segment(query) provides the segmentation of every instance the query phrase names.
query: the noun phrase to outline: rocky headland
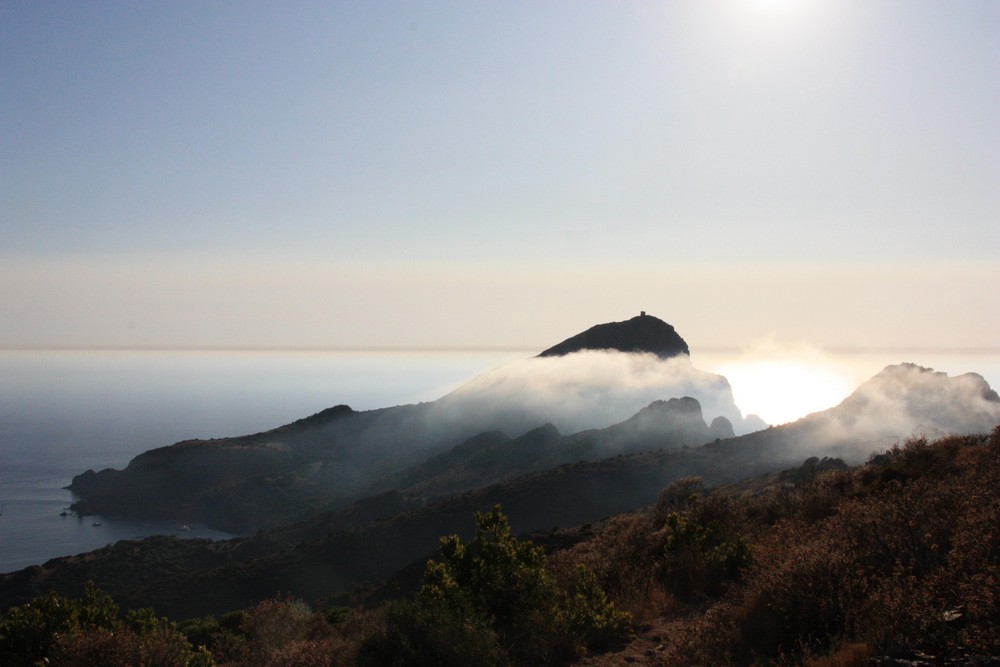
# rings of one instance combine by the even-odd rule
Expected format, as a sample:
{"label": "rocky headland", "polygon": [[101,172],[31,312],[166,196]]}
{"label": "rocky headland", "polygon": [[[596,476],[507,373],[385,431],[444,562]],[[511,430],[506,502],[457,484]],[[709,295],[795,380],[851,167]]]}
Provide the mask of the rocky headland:
{"label": "rocky headland", "polygon": [[[520,530],[529,532],[588,523],[651,504],[661,489],[680,478],[697,475],[708,485],[730,484],[823,458],[856,464],[910,437],[989,432],[1000,420],[1000,398],[978,374],[954,377],[912,364],[891,365],[865,383],[840,404],[791,423],[740,434],[719,407],[741,420],[725,379],[694,369],[686,353],[664,359],[644,348],[630,351],[578,348],[559,356],[528,359],[513,372],[493,370],[436,402],[359,412],[340,405],[273,430],[238,438],[187,441],[139,455],[123,470],[87,471],[72,480],[80,512],[202,522],[255,535],[222,543],[194,542],[166,538],[124,543],[81,557],[58,558],[38,568],[8,576],[0,587],[4,600],[19,601],[50,586],[70,586],[91,577],[126,603],[155,600],[159,607],[181,615],[235,608],[279,591],[306,596],[335,596],[389,576],[432,553],[441,534],[469,534],[472,514],[499,502]],[[574,364],[578,367],[641,368],[640,374],[666,374],[669,380],[652,384],[653,390],[685,390],[644,402],[623,418],[600,427],[568,431],[492,389],[532,377],[537,404],[545,408],[548,394],[568,396],[583,380],[565,375]],[[141,583],[120,573],[122,559],[145,568]],[[654,317],[630,319],[667,333]],[[494,409],[508,418],[498,423],[485,397],[495,398]],[[632,402],[649,396],[634,390]]]}

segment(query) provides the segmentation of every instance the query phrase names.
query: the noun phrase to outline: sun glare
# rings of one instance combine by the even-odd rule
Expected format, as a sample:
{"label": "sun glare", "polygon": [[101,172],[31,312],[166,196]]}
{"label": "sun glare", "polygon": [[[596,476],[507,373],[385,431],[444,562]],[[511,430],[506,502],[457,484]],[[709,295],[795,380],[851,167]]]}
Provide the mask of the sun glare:
{"label": "sun glare", "polygon": [[827,14],[828,5],[814,0],[743,0],[738,12],[750,26],[767,27],[784,30],[793,27],[797,29],[808,29],[803,21],[816,19],[822,14]]}
{"label": "sun glare", "polygon": [[769,424],[776,425],[796,420],[810,413],[832,407],[848,396],[855,387],[850,373],[831,362],[797,355],[785,357],[778,356],[737,360],[719,367],[714,370],[728,379],[732,387],[735,402],[744,414],[756,414]]}
{"label": "sun glare", "polygon": [[801,4],[801,0],[745,0],[747,7],[755,13],[765,16],[778,16],[787,14],[795,10],[797,6]]}

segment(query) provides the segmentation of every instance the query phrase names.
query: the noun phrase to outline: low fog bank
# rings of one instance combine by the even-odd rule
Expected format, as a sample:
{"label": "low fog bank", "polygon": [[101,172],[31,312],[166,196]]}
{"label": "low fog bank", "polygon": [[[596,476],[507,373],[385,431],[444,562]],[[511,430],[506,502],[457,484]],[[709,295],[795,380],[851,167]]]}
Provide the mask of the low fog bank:
{"label": "low fog bank", "polygon": [[952,378],[945,373],[910,363],[905,363],[888,367],[861,386],[840,404],[836,419],[831,421],[829,427],[838,431],[895,434],[933,438],[954,434],[990,432],[1000,421],[1000,397],[978,373],[967,373]]}
{"label": "low fog bank", "polygon": [[319,508],[341,506],[378,486],[380,492],[406,487],[424,492],[461,491],[500,479],[577,461],[601,459],[618,453],[657,452],[665,467],[661,487],[675,474],[724,475],[728,479],[800,465],[811,456],[835,456],[855,464],[912,436],[990,432],[1000,421],[1000,399],[981,376],[972,373],[953,377],[911,364],[888,366],[836,406],[785,425],[750,432],[752,420],[741,417],[726,378],[694,368],[687,356],[664,360],[652,354],[584,351],[561,357],[534,358],[509,364],[479,376],[436,402],[359,412],[341,405],[271,431],[215,441],[188,441],[138,455],[124,471],[87,472],[74,478],[72,490],[82,499],[75,509],[88,513],[204,523],[233,533],[304,519]]}
{"label": "low fog bank", "polygon": [[[813,414],[774,430],[782,433],[776,441],[794,460],[816,455],[836,455],[853,464],[864,462],[871,454],[913,438],[925,437],[931,439],[949,435],[991,432],[1000,422],[1000,397],[980,374],[968,373],[953,377],[912,363],[890,365],[860,386],[847,398],[835,407]],[[752,436],[768,437],[770,430]]]}
{"label": "low fog bank", "polygon": [[655,401],[686,397],[695,398],[701,405],[706,423],[722,417],[729,421],[737,435],[764,428],[765,424],[753,415],[745,418],[734,402],[731,387],[725,377],[697,369],[686,355],[664,359],[650,353],[636,353],[607,350],[585,350],[557,357],[538,357],[516,361],[482,374],[434,403],[427,418],[449,424],[476,424],[481,430],[498,429],[514,438],[544,423],[554,424],[563,435],[605,427],[624,421]]}

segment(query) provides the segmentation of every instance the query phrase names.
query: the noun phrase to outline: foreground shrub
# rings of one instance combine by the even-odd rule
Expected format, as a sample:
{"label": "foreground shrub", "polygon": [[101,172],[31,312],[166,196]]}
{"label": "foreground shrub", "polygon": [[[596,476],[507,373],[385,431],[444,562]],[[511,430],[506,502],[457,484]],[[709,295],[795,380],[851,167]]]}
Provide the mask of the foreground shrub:
{"label": "foreground shrub", "polygon": [[662,556],[663,543],[649,516],[643,512],[615,517],[607,521],[596,535],[567,549],[553,553],[547,558],[547,566],[564,589],[572,587],[578,576],[578,565],[584,566],[594,577],[596,584],[622,608],[626,610],[639,622],[659,615],[659,605],[654,602],[658,592],[655,575],[657,564]]}
{"label": "foreground shrub", "polygon": [[79,629],[79,612],[67,599],[53,594],[38,598],[27,604],[9,609],[0,619],[0,653],[11,667],[30,666],[48,657],[57,638]]}
{"label": "foreground shrub", "polygon": [[50,663],[62,667],[134,667],[138,665],[146,667],[210,667],[216,663],[204,647],[194,651],[181,632],[171,627],[162,627],[142,633],[123,627],[116,630],[96,628],[59,638]]}
{"label": "foreground shrub", "polygon": [[716,521],[703,521],[696,512],[689,511],[684,513],[671,513],[666,517],[664,554],[661,566],[662,577],[668,589],[680,598],[688,600],[707,595],[718,595],[724,581],[736,578],[742,568],[750,562],[750,548],[741,536],[732,534]]}
{"label": "foreground shrub", "polygon": [[617,610],[600,585],[595,574],[579,563],[576,567],[576,578],[566,599],[561,621],[565,623],[571,638],[579,638],[588,649],[598,651],[614,648],[628,637],[630,616]]}
{"label": "foreground shrub", "polygon": [[475,609],[454,599],[450,601],[419,595],[416,599],[397,602],[389,608],[385,630],[371,639],[362,647],[359,657],[359,665],[405,665],[415,667],[461,667],[465,665],[478,665],[482,667],[499,667],[508,663],[490,623]]}
{"label": "foreground shrub", "polygon": [[195,650],[175,625],[145,609],[131,611],[123,621],[119,616],[119,608],[112,598],[88,581],[82,598],[69,598],[50,593],[22,606],[11,608],[0,617],[0,653],[4,664],[14,667],[47,664],[86,667],[97,665],[112,667],[129,667],[136,664],[151,667],[201,667],[214,664],[210,654],[204,649]]}
{"label": "foreground shrub", "polygon": [[200,636],[210,632],[209,646],[218,663],[245,667],[334,667],[354,664],[358,648],[365,637],[374,631],[367,626],[367,613],[339,609],[328,612],[314,612],[304,602],[290,598],[265,600],[248,609],[224,615],[220,621],[198,619],[183,626],[190,633],[196,633]]}
{"label": "foreground shrub", "polygon": [[362,650],[362,663],[373,665],[429,664],[442,665],[561,665],[577,657],[581,649],[600,650],[624,641],[630,633],[630,617],[609,601],[594,575],[581,566],[570,589],[561,588],[545,569],[546,559],[542,548],[511,536],[507,519],[498,506],[489,512],[476,514],[476,537],[467,545],[454,535],[441,539],[442,562],[428,562],[423,585],[415,600],[396,604],[389,613],[386,632],[372,638]]}

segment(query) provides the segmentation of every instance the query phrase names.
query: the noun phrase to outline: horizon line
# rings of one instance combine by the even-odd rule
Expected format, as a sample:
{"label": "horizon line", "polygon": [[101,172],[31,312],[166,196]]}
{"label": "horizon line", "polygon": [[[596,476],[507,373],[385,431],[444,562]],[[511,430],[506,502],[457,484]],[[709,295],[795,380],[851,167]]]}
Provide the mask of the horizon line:
{"label": "horizon line", "polygon": [[[398,345],[287,346],[281,345],[137,345],[116,346],[111,345],[0,345],[0,352],[273,352],[366,352],[377,353],[400,352],[453,352],[457,353],[480,352],[536,352],[546,348],[542,346],[516,345]],[[979,354],[1000,354],[1000,346],[847,346],[817,347],[818,351],[836,354],[870,354],[907,353],[968,355]],[[752,351],[743,346],[720,345],[691,348],[692,353],[721,354],[737,354]]]}

